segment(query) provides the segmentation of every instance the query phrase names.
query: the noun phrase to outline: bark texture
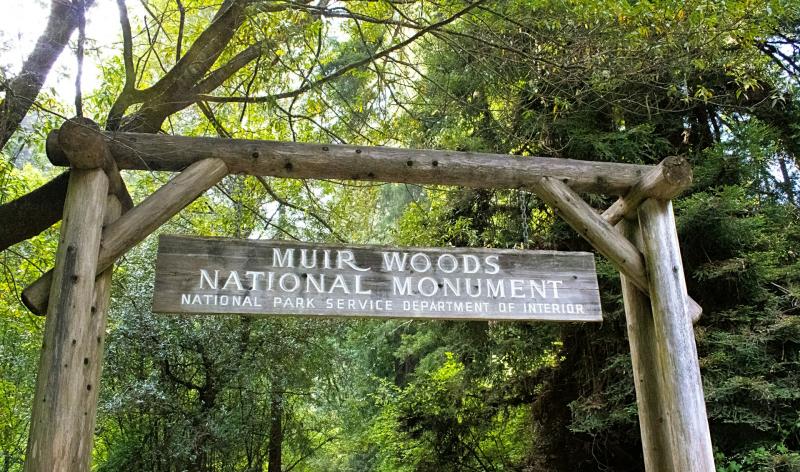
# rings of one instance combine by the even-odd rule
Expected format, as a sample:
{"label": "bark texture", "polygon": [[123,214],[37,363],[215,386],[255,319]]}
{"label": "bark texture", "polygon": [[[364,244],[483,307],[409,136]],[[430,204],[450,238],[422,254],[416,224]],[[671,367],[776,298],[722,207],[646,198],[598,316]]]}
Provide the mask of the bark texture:
{"label": "bark texture", "polygon": [[[9,82],[6,91],[6,97],[0,105],[0,149],[2,149],[19,126],[34,102],[52,66],[65,47],[71,35],[78,25],[79,17],[78,0],[52,0],[49,19],[44,31],[38,40],[34,49],[25,62],[19,75]],[[94,0],[85,0],[85,8],[90,7]]]}
{"label": "bark texture", "polygon": [[32,192],[8,203],[0,206],[0,237],[0,252],[18,242],[34,237],[60,220],[62,215],[70,172],[65,172]]}

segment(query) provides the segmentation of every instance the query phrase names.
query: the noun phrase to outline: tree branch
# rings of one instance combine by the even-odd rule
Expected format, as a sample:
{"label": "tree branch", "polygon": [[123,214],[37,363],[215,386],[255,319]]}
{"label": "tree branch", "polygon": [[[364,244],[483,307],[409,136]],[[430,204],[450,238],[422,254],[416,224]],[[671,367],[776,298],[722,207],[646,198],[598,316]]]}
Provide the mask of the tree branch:
{"label": "tree branch", "polygon": [[127,12],[125,0],[117,0],[120,22],[123,38],[123,57],[125,72],[125,80],[124,89],[126,90],[133,89],[135,85],[135,71],[133,63],[132,48],[133,50],[131,28]]}
{"label": "tree branch", "polygon": [[262,40],[239,53],[230,61],[211,72],[194,87],[192,91],[193,96],[212,91],[223,83],[234,74],[262,54],[264,46],[268,44],[268,40]]}
{"label": "tree branch", "polygon": [[135,88],[135,70],[132,49],[132,33],[125,0],[117,0],[119,14],[119,18],[123,39],[123,58],[125,73],[125,80],[122,91],[113,104],[108,114],[106,122],[106,129],[110,130],[114,130],[118,129],[121,120],[127,108],[137,101],[139,93]]}
{"label": "tree branch", "polygon": [[287,467],[283,472],[289,472],[301,462],[309,457],[313,455],[321,448],[326,444],[338,438],[339,436],[335,435],[327,438],[318,445],[313,448],[307,453],[296,460]]}
{"label": "tree branch", "polygon": [[217,119],[213,112],[210,108],[207,103],[201,101],[197,102],[198,107],[214,128],[219,136],[226,138],[232,138],[231,134],[227,131]]}
{"label": "tree branch", "polygon": [[[52,1],[50,15],[43,34],[39,38],[34,49],[23,64],[21,72],[5,87],[6,91],[5,98],[0,105],[0,149],[2,149],[17,129],[37,97],[46,77],[54,63],[65,47],[72,33],[78,25],[77,11],[74,3],[65,1]],[[87,9],[92,5],[94,0],[86,0],[85,5]]]}
{"label": "tree branch", "polygon": [[[10,202],[0,205],[0,252],[16,243],[35,236],[47,229],[61,219],[69,177],[69,172],[65,172],[37,189]],[[30,215],[23,219],[22,215]]]}
{"label": "tree branch", "polygon": [[451,23],[481,4],[485,0],[477,0],[446,19],[422,28],[416,33],[405,40],[380,52],[349,64],[324,77],[312,82],[308,82],[293,91],[258,97],[218,97],[207,95],[201,95],[196,98],[210,102],[237,103],[247,102],[252,103],[263,103],[285,98],[292,98],[340,77],[351,71],[390,54],[407,46],[426,34]]}
{"label": "tree branch", "polygon": [[83,69],[85,37],[85,10],[86,6],[84,0],[76,0],[76,4],[78,19],[78,29],[79,33],[78,37],[76,53],[77,61],[77,67],[75,83],[75,101],[76,117],[83,117],[82,98],[82,89],[81,85]]}
{"label": "tree branch", "polygon": [[347,242],[345,239],[338,235],[336,231],[320,216],[315,212],[309,209],[298,206],[291,203],[279,196],[271,187],[264,177],[260,176],[255,176],[258,181],[259,181],[270,196],[276,201],[283,205],[304,213],[312,217],[325,227],[338,241],[343,243]]}
{"label": "tree branch", "polygon": [[[198,37],[189,49],[165,75],[149,88],[140,91],[131,88],[129,92],[120,94],[109,115],[107,126],[109,130],[123,129],[127,131],[154,132],[159,131],[162,123],[169,115],[193,103],[197,99],[189,100],[184,99],[187,90],[191,90],[208,72],[230,41],[244,20],[244,10],[249,0],[225,0],[210,24]],[[123,124],[122,118],[129,107],[136,103],[142,103],[142,108]],[[180,102],[182,106],[176,108],[175,102]],[[163,106],[172,102],[172,106]]]}
{"label": "tree branch", "polygon": [[180,17],[179,20],[179,28],[176,45],[176,63],[180,60],[181,56],[181,52],[184,32],[185,22],[185,8],[180,0],[176,0],[177,5],[179,12]]}

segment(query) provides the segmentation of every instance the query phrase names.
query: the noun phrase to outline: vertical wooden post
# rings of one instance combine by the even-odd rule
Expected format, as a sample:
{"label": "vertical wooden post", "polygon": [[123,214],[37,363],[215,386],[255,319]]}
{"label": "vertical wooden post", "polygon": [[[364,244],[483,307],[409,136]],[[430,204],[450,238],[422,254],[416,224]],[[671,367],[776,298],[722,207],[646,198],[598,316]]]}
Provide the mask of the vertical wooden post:
{"label": "vertical wooden post", "polygon": [[[83,360],[86,384],[95,386],[85,395],[81,397],[82,405],[80,409],[84,412],[79,430],[92,439],[96,421],[97,402],[99,391],[105,340],[105,332],[110,301],[113,267],[109,267],[95,279],[93,303],[86,337],[89,341],[87,345],[87,353]],[[122,213],[123,205],[115,195],[108,195],[103,225],[105,227],[117,220]],[[81,442],[82,450],[77,453],[90,465],[93,440]]]}
{"label": "vertical wooden post", "polygon": [[[659,377],[660,367],[658,363],[657,348],[653,341],[655,337],[654,324],[649,298],[642,292],[624,274],[620,273],[635,385],[638,412],[644,459],[645,470],[649,472],[670,472],[676,470],[673,466],[670,448],[670,439],[663,407],[660,401],[661,390]],[[624,235],[634,243],[639,237],[638,224],[623,219],[619,224]]]}
{"label": "vertical wooden post", "polygon": [[638,213],[648,274],[653,321],[661,390],[660,395],[670,435],[673,471],[714,472],[715,468],[693,328],[687,308],[685,281],[671,202],[650,199],[641,204]]}
{"label": "vertical wooden post", "polygon": [[81,429],[87,424],[84,417],[90,414],[85,408],[87,397],[93,397],[97,387],[86,364],[97,362],[89,356],[96,352],[97,341],[91,327],[96,268],[102,224],[109,181],[103,170],[98,168],[89,170],[73,169],[70,175],[45,327],[24,470],[28,472],[88,470],[93,431]]}
{"label": "vertical wooden post", "polygon": [[[88,471],[91,459],[98,370],[98,345],[97,324],[93,318],[96,276],[101,234],[110,180],[102,168],[106,151],[97,126],[88,120],[77,119],[65,122],[59,131],[59,140],[72,165],[65,202],[61,230],[49,300],[32,413],[24,470],[28,472],[59,471]],[[107,281],[100,280],[101,290]]]}

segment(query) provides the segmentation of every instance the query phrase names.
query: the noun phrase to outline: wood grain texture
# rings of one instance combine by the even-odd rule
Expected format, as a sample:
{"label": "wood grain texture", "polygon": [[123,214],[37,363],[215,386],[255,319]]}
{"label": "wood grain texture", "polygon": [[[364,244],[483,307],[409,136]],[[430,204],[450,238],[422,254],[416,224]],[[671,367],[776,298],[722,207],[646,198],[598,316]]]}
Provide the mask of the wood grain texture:
{"label": "wood grain texture", "polygon": [[[575,190],[616,195],[623,195],[654,166],[535,157],[524,157],[487,153],[404,149],[381,147],[298,143],[131,133],[104,133],[105,139],[120,168],[127,169],[178,171],[201,159],[218,158],[226,162],[232,173],[295,178],[319,178],[429,184],[458,185],[477,188],[527,188],[531,182],[545,175],[566,183]],[[55,165],[66,165],[63,151],[48,139],[48,156]]]}
{"label": "wood grain texture", "polygon": [[[83,412],[82,421],[79,427],[80,434],[87,434],[92,437],[95,429],[98,399],[103,362],[107,320],[110,303],[113,267],[107,269],[96,278],[94,290],[94,298],[86,338],[88,339],[86,356],[83,361],[84,374],[87,385],[95,386],[82,397],[83,403],[79,408]],[[122,210],[122,205],[114,195],[108,195],[103,223],[105,228],[121,216]],[[80,443],[81,448],[78,452],[81,457],[86,457],[90,465],[93,441],[85,441]]]}
{"label": "wood grain texture", "polygon": [[[691,298],[687,291],[686,297],[687,305],[687,309],[691,317],[693,325],[697,323],[701,317],[703,312],[702,307],[692,298]],[[623,233],[627,231],[625,228],[627,218],[624,218],[617,223],[614,228]],[[640,240],[634,243],[638,248],[642,247],[640,231],[635,231],[635,236]]]}
{"label": "wood grain texture", "polygon": [[[183,172],[175,177],[104,230],[98,262],[97,274],[103,272],[128,250],[137,244],[212,186],[228,174],[226,165],[220,159],[207,159],[193,164]],[[22,291],[22,301],[33,313],[42,314],[47,304],[49,289],[53,275],[51,270]]]}
{"label": "wood grain texture", "polygon": [[635,246],[604,220],[574,191],[556,179],[544,178],[534,187],[534,192],[548,205],[557,210],[558,214],[562,218],[604,256],[608,259],[640,289],[646,293],[648,289],[648,283],[643,259],[641,254]]}
{"label": "wood grain texture", "polygon": [[665,159],[655,167],[645,174],[628,192],[625,196],[621,197],[603,213],[602,217],[612,225],[615,225],[624,218],[636,218],[639,204],[648,198],[654,198],[662,200],[671,200],[691,185],[692,181],[692,171],[688,161],[684,158],[679,156],[672,156]]}
{"label": "wood grain texture", "polygon": [[[573,190],[558,180],[550,178],[543,178],[534,187],[534,192],[547,204],[558,211],[560,216],[601,254],[611,261],[614,266],[628,277],[632,283],[645,293],[649,293],[647,277],[641,252],[616,229],[599,215]],[[692,299],[688,298],[688,309],[693,318],[702,312],[702,308]]]}
{"label": "wood grain texture", "polygon": [[70,176],[52,286],[38,373],[24,470],[28,472],[51,471],[88,471],[93,430],[83,430],[85,407],[93,399],[91,390],[96,387],[84,362],[96,349],[96,340],[90,329],[94,296],[95,275],[108,182],[106,175],[101,169],[85,170],[73,169]]}
{"label": "wood grain texture", "polygon": [[[670,447],[670,436],[666,421],[664,405],[661,396],[660,374],[661,368],[658,359],[653,317],[649,298],[636,287],[624,274],[620,274],[626,318],[626,324],[631,354],[640,430],[642,442],[645,470],[649,472],[674,472]],[[625,238],[634,241],[639,239],[638,222],[623,220],[619,225]]]}
{"label": "wood grain texture", "polygon": [[37,235],[49,228],[61,219],[69,177],[68,171],[61,174],[35,190],[7,203],[0,205],[0,232],[0,252],[19,242]]}
{"label": "wood grain texture", "polygon": [[654,323],[655,341],[661,380],[661,394],[666,410],[666,421],[670,432],[672,461],[675,471],[713,472],[715,469],[697,352],[691,319],[687,311],[685,280],[671,203],[648,198],[640,207],[638,212],[642,235],[644,256],[647,262],[650,278],[650,297]]}
{"label": "wood grain texture", "polygon": [[70,119],[64,122],[58,131],[58,143],[65,155],[71,167],[78,169],[93,169],[102,167],[105,159],[105,151],[106,147],[98,125],[91,120],[86,118],[79,117]]}
{"label": "wood grain texture", "polygon": [[[105,141],[98,125],[90,119],[84,118],[74,118],[65,122],[60,129],[48,134],[46,147],[61,148],[64,152],[65,165],[71,165],[77,168],[93,168],[102,167],[109,178],[109,193],[114,194],[122,205],[123,213],[133,207],[133,201],[121,176],[117,165]],[[66,156],[67,149],[74,154],[70,159]]]}
{"label": "wood grain texture", "polygon": [[168,236],[161,235],[152,311],[170,313],[231,313],[257,315],[283,314],[288,315],[376,317],[435,319],[601,321],[600,302],[593,255],[589,253],[450,248],[391,248],[375,246],[329,245],[292,242]]}

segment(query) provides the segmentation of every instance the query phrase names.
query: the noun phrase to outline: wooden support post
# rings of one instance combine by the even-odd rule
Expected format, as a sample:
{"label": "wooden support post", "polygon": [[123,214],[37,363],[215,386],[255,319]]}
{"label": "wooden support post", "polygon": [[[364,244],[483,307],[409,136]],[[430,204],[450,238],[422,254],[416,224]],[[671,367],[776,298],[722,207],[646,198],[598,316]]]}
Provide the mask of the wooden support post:
{"label": "wooden support post", "polygon": [[[87,385],[95,386],[83,398],[84,402],[83,409],[85,413],[82,417],[83,421],[79,430],[93,432],[95,428],[97,405],[103,361],[107,319],[110,302],[113,267],[110,267],[96,278],[94,290],[94,299],[91,311],[91,317],[87,337],[90,341],[88,345],[89,351],[84,359],[83,365],[86,372]],[[108,195],[104,220],[104,228],[119,218],[122,212],[123,206],[115,195]],[[80,451],[81,456],[91,458],[92,440],[80,444],[85,450]]]}
{"label": "wooden support post", "polygon": [[648,199],[640,207],[638,212],[642,235],[644,256],[648,267],[653,324],[660,380],[662,406],[670,434],[673,471],[713,472],[715,468],[693,328],[687,308],[684,276],[671,202]]}
{"label": "wooden support post", "polygon": [[[116,221],[103,230],[102,241],[97,267],[97,275],[112,266],[117,259],[167,221],[209,188],[221,180],[228,172],[227,166],[221,159],[208,159],[193,164]],[[53,275],[51,270],[22,291],[22,301],[33,313],[44,314]]]}
{"label": "wooden support post", "polygon": [[[649,289],[645,267],[642,255],[636,247],[619,233],[616,229],[599,215],[573,190],[562,182],[556,179],[544,177],[534,187],[534,192],[551,207],[558,210],[561,217],[574,229],[589,242],[619,270],[627,276],[635,286],[647,294]],[[689,310],[693,315],[702,311],[699,305],[688,297]]]}
{"label": "wooden support post", "polygon": [[[678,195],[692,184],[693,176],[691,168],[685,157],[672,156],[665,159],[650,171],[643,176],[641,180],[632,187],[625,196],[621,197],[601,215],[604,220],[620,229],[621,222],[625,219],[636,219],[639,205],[648,198],[654,198],[662,200],[669,200]],[[689,297],[687,292],[688,308],[694,324],[698,321],[702,314],[702,308]]]}
{"label": "wooden support post", "polygon": [[[649,299],[624,274],[620,274],[631,354],[644,459],[645,470],[649,472],[670,472],[676,470],[673,466],[670,448],[670,438],[660,397],[661,391],[659,374],[661,370],[658,363],[657,349],[655,342],[654,322]],[[633,241],[637,240],[638,224],[624,219],[620,224],[624,236]]]}
{"label": "wooden support post", "polygon": [[624,196],[620,198],[602,214],[602,217],[612,225],[615,225],[624,218],[635,218],[638,207],[646,198],[654,198],[662,200],[670,200],[690,186],[693,178],[691,167],[685,158],[677,156],[672,156],[665,159],[642,177]]}
{"label": "wooden support post", "polygon": [[89,469],[91,444],[93,440],[93,429],[86,430],[87,404],[95,394],[92,390],[97,387],[86,364],[96,361],[90,357],[96,352],[97,341],[90,327],[98,253],[108,185],[106,174],[100,168],[88,170],[73,169],[70,176],[53,279],[40,361],[24,470],[28,472],[55,471],[83,471]]}

